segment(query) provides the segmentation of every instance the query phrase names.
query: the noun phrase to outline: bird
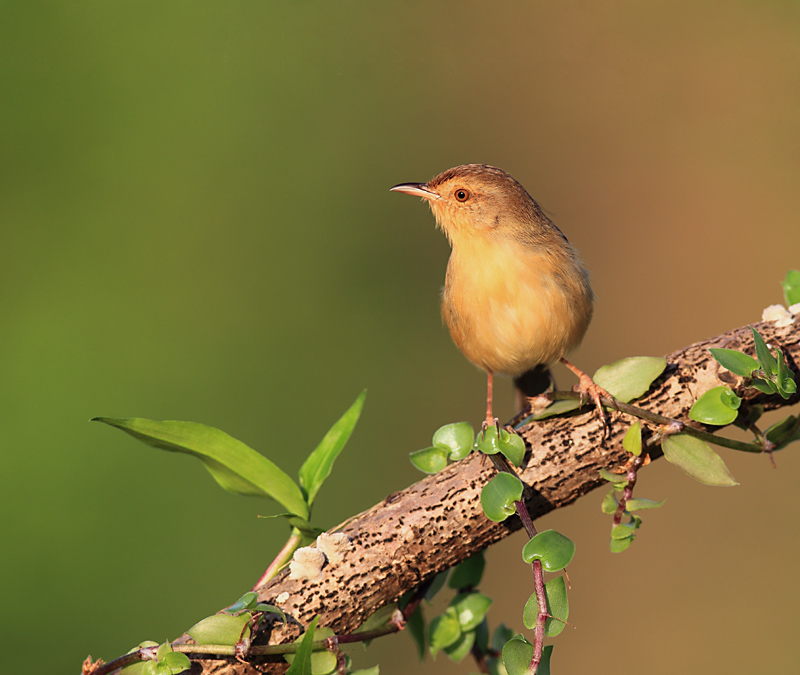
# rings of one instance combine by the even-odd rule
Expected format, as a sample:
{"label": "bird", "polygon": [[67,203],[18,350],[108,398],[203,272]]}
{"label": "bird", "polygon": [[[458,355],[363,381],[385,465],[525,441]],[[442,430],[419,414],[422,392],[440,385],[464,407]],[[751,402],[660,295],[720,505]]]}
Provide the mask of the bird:
{"label": "bird", "polygon": [[448,169],[425,183],[400,183],[389,190],[419,197],[426,201],[451,247],[441,299],[441,314],[454,343],[469,361],[487,372],[487,405],[483,430],[498,423],[492,407],[494,373],[501,373],[521,380],[531,371],[540,370],[560,361],[579,377],[578,389],[582,398],[591,397],[606,422],[599,398],[611,396],[565,358],[582,340],[591,321],[595,296],[590,283],[589,274],[577,251],[521,184],[504,170],[485,164],[467,164]]}

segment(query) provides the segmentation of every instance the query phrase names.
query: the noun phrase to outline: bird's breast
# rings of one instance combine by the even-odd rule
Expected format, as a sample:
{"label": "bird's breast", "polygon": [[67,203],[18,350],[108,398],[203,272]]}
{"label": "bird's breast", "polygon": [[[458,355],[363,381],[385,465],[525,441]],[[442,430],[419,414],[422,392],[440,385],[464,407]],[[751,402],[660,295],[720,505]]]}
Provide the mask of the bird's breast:
{"label": "bird's breast", "polygon": [[454,246],[448,266],[442,301],[442,315],[455,343],[470,361],[484,369],[518,376],[536,365],[555,362],[579,344],[591,319],[593,298],[587,274],[571,251],[556,247],[555,253],[547,247],[533,249],[524,247],[515,241],[476,239],[457,242]]}

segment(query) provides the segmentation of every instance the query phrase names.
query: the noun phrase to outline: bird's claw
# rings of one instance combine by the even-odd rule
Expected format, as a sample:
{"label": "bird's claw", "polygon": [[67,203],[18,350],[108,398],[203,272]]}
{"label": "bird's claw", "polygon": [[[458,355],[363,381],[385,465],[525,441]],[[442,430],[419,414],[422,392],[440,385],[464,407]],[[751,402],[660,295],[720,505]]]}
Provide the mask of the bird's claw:
{"label": "bird's claw", "polygon": [[603,427],[603,435],[605,439],[610,436],[610,420],[608,414],[603,405],[602,400],[604,398],[610,401],[615,410],[619,411],[617,403],[613,396],[603,388],[598,385],[584,372],[579,375],[579,384],[575,385],[574,389],[579,393],[581,407],[585,404],[588,398],[592,400],[600,416]]}
{"label": "bird's claw", "polygon": [[498,418],[487,417],[482,423],[481,427],[481,431],[484,432],[490,427],[494,426],[496,429],[499,436],[500,429],[499,420]]}

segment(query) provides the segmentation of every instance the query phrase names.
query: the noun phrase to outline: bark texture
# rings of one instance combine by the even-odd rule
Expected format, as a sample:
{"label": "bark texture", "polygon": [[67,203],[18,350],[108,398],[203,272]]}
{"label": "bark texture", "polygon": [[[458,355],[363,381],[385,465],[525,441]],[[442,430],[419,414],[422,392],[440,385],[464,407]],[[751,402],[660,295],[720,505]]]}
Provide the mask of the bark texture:
{"label": "bark texture", "polygon": [[[267,627],[254,643],[283,642],[296,638],[315,615],[320,615],[319,625],[332,627],[337,634],[352,631],[375,611],[418,585],[425,578],[442,571],[496,542],[521,526],[514,516],[501,525],[488,520],[480,510],[480,489],[495,473],[492,464],[473,453],[470,457],[391,496],[338,528],[348,536],[351,547],[341,563],[325,566],[319,581],[292,580],[286,571],[258,590],[261,600],[282,607],[291,622]],[[573,502],[605,482],[598,476],[598,469],[620,467],[627,459],[620,442],[629,425],[622,414],[612,413],[611,436],[604,440],[598,416],[592,412],[567,418],[557,418],[531,424],[520,430],[528,448],[519,476],[526,486],[524,498],[533,519]],[[695,399],[711,387],[737,380],[710,357],[708,347],[725,347],[755,353],[749,327],[743,327],[669,354],[667,368],[645,397],[634,403],[639,407],[684,421]],[[800,372],[800,320],[787,327],[777,328],[769,322],[756,325],[770,346],[782,348],[794,373]],[[262,661],[258,669],[237,662],[208,659],[191,672],[236,674],[285,671],[285,664]],[[798,395],[790,400],[759,395],[755,398],[769,409],[797,403]]]}

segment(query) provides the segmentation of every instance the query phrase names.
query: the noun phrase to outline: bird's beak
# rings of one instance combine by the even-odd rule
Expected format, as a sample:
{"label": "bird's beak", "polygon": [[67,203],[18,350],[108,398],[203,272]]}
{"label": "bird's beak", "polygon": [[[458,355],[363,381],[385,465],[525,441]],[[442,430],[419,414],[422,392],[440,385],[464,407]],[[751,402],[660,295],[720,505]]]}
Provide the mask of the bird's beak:
{"label": "bird's beak", "polygon": [[390,191],[395,191],[415,196],[417,196],[430,201],[440,199],[440,196],[426,187],[426,184],[414,183],[403,183],[390,188]]}

